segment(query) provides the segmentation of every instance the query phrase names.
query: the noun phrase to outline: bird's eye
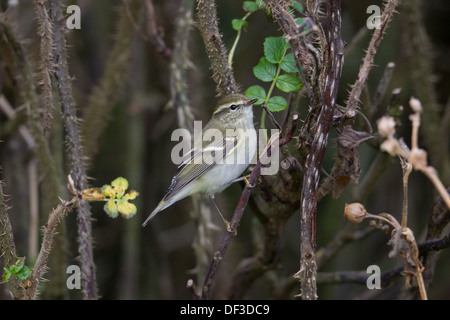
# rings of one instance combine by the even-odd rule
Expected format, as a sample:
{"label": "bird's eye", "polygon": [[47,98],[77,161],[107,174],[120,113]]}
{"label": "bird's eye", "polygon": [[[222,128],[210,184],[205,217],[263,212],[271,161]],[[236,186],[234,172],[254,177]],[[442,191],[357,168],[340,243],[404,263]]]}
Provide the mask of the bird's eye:
{"label": "bird's eye", "polygon": [[233,110],[237,109],[237,106],[233,104],[233,105],[230,106],[230,109]]}

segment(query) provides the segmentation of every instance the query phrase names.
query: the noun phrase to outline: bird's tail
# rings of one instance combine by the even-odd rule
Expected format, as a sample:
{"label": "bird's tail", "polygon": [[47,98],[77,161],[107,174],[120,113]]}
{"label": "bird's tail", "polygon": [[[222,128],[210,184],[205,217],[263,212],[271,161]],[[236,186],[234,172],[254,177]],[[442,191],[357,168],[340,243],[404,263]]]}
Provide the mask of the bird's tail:
{"label": "bird's tail", "polygon": [[144,227],[153,219],[156,214],[165,209],[168,205],[168,201],[164,200],[162,200],[158,205],[152,212],[149,216],[144,222],[142,225],[142,227]]}

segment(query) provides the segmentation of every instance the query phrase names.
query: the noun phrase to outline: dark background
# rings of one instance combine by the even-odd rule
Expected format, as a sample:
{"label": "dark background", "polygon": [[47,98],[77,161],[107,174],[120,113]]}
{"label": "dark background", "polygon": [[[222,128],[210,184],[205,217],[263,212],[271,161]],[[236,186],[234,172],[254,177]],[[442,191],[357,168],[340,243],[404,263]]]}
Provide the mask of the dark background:
{"label": "dark background", "polygon": [[[160,213],[145,229],[141,224],[163,196],[176,169],[170,158],[171,148],[176,144],[170,140],[171,132],[177,128],[176,114],[169,106],[170,61],[157,52],[152,43],[135,34],[129,58],[130,66],[111,114],[104,115],[110,119],[94,156],[89,161],[90,186],[102,186],[120,175],[128,178],[131,187],[141,193],[134,202],[138,209],[137,215],[129,220],[108,218],[103,211],[103,203],[92,203],[94,252],[100,296],[106,299],[190,299],[191,295],[185,285],[191,277],[200,287],[203,279],[195,273],[196,259],[192,245],[197,230],[190,216],[192,202],[188,197]],[[122,1],[81,0],[75,3],[81,7],[81,30],[67,31],[69,61],[75,95],[81,119],[90,95],[104,74],[108,57],[115,40],[115,32],[119,15],[123,13]],[[28,181],[26,167],[31,155],[19,134],[2,134],[1,128],[8,120],[0,113],[0,178],[5,182],[4,191],[9,197],[10,214],[19,256],[28,255]],[[405,35],[406,23],[400,6],[377,53],[368,83],[369,92],[374,92],[386,64],[393,61],[396,65],[388,91],[402,87],[402,104],[407,108],[409,97],[415,96],[412,58],[414,54]],[[450,2],[443,0],[423,1],[421,8],[427,32],[432,43],[431,62],[437,101],[444,109],[449,97],[450,73],[448,20],[450,16]],[[252,285],[245,298],[256,299],[293,299],[299,288],[286,289],[299,267],[299,212],[295,212],[286,224],[282,241],[282,256],[279,268],[268,272]],[[400,259],[389,259],[388,235],[375,231],[362,240],[349,243],[324,265],[320,272],[364,270],[371,264],[379,265],[383,273],[401,265]],[[215,87],[202,41],[196,28],[192,23],[189,42],[188,92],[195,119],[207,121],[215,106]],[[234,75],[243,90],[254,84],[262,84],[253,76],[252,69],[262,55],[264,37],[281,35],[278,26],[262,12],[257,12],[248,19],[249,26],[242,35],[234,57]],[[213,298],[222,298],[230,276],[241,259],[251,255],[258,244],[258,223],[249,207],[220,267],[217,284],[213,286]],[[402,173],[399,161],[393,159],[364,205],[373,214],[388,212],[400,220],[402,204]],[[410,177],[408,225],[414,232],[419,243],[423,239],[432,205],[436,198],[432,185],[421,173],[413,172]],[[319,248],[328,243],[348,224],[343,217],[344,203],[352,201],[352,190],[358,185],[350,185],[337,200],[327,196],[318,204],[317,240]],[[364,284],[318,284],[319,299],[384,298],[400,299],[404,280],[399,279],[373,297]],[[17,25],[31,61],[37,62],[39,55],[39,38],[36,34],[36,23],[32,1],[21,1],[17,11]],[[365,26],[368,15],[365,9],[372,4],[381,5],[381,1],[343,1],[343,39],[349,44],[356,33]],[[344,105],[350,85],[354,80],[372,32],[368,32],[350,53],[346,55],[337,103]],[[174,28],[180,1],[155,1],[156,22],[163,32],[162,37],[168,47],[173,48]],[[229,49],[237,34],[231,27],[231,19],[243,17],[242,2],[221,0],[217,2],[223,41]],[[434,281],[428,293],[431,299],[446,299],[450,297],[450,281],[448,277],[449,251],[443,250],[437,262]],[[75,213],[65,219],[67,264],[77,264]],[[230,218],[242,189],[237,183],[217,197],[225,214]],[[379,151],[368,144],[358,147],[363,176]],[[225,231],[218,215],[212,210],[212,217],[217,227],[211,234],[209,247],[214,250]],[[330,171],[335,158],[335,131],[332,131],[323,168]],[[397,135],[410,144],[409,110],[405,110]],[[6,97],[12,95],[3,71],[0,75],[0,88]],[[81,298],[80,292],[72,291],[65,294],[64,298]],[[259,125],[260,110],[255,109],[255,124]],[[42,211],[40,225],[44,224],[47,213]],[[300,112],[301,118],[306,115],[307,104]],[[449,145],[442,145],[442,152],[449,152]],[[365,221],[356,228],[366,228],[369,222]],[[448,173],[443,178],[445,186],[449,184]],[[68,171],[67,164],[61,170]],[[69,195],[57,195],[65,199]]]}

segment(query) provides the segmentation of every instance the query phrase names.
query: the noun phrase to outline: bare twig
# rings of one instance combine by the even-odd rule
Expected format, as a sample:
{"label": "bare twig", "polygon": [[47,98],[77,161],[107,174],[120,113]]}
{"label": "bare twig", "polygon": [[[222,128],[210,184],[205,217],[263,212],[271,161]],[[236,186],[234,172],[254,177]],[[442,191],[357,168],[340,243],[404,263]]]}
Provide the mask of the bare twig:
{"label": "bare twig", "polygon": [[398,0],[388,0],[385,6],[382,14],[380,18],[380,26],[374,30],[371,40],[362,64],[358,73],[357,80],[353,86],[348,99],[347,104],[347,108],[352,109],[356,109],[363,89],[365,85],[370,71],[373,65],[374,58],[382,39],[389,22],[391,20],[396,8],[400,1]]}
{"label": "bare twig", "polygon": [[328,44],[328,59],[326,63],[324,74],[325,82],[321,99],[321,106],[314,131],[313,139],[308,156],[306,157],[301,198],[301,250],[300,269],[296,276],[300,279],[301,285],[301,293],[302,299],[317,299],[316,277],[317,267],[315,259],[316,239],[316,222],[317,200],[317,193],[321,169],[327,143],[329,130],[331,126],[333,114],[339,86],[344,52],[344,46],[340,35],[341,29],[341,4],[340,0],[328,2]]}
{"label": "bare twig", "polygon": [[148,30],[149,39],[155,46],[157,50],[164,58],[168,59],[171,57],[172,53],[171,49],[167,47],[165,42],[162,37],[161,32],[156,23],[156,18],[154,6],[152,0],[146,0],[145,3],[147,16]]}
{"label": "bare twig", "polygon": [[[7,211],[8,207],[6,204],[6,200],[3,193],[3,181],[0,180],[0,253],[0,257],[2,257],[4,261],[4,265],[7,266],[14,265],[18,258],[16,252],[16,250],[12,228],[9,217]],[[15,277],[11,277],[9,281],[9,286],[12,294],[15,299],[21,299],[25,293],[24,289],[21,285],[21,281]]]}
{"label": "bare twig", "polygon": [[51,251],[56,228],[60,222],[62,218],[66,216],[78,203],[78,197],[74,197],[69,201],[63,201],[59,206],[55,208],[49,216],[49,218],[43,229],[43,238],[41,247],[32,272],[28,280],[29,285],[26,289],[24,299],[35,299],[38,293],[41,279],[48,269],[47,267],[48,257]]}
{"label": "bare twig", "polygon": [[[79,129],[79,122],[76,113],[76,104],[72,92],[71,78],[69,74],[67,59],[65,48],[65,30],[60,1],[56,0],[50,0],[50,16],[52,20],[54,28],[54,56],[56,61],[54,74],[60,98],[62,108],[64,124],[67,135],[68,154],[72,167],[71,174],[73,178],[75,187],[79,191],[83,190],[87,188],[85,164],[84,163],[84,157]],[[95,270],[95,265],[93,259],[93,251],[91,233],[91,218],[90,207],[87,202],[82,202],[78,208],[77,222],[78,226],[78,245],[82,273],[81,280],[84,294],[86,299],[97,299],[97,288]]]}
{"label": "bare twig", "polygon": [[411,151],[404,143],[402,143],[394,137],[395,131],[395,123],[391,117],[382,117],[378,122],[378,130],[381,135],[388,138],[381,144],[380,149],[387,152],[392,156],[399,156],[409,161],[415,170],[420,171],[426,175],[434,185],[448,207],[450,208],[450,196],[442,182],[440,180],[436,171],[433,167],[428,165],[426,151],[418,147],[418,133],[420,125],[420,116],[423,110],[422,106],[419,100],[411,97],[410,101],[410,105],[414,113],[409,116],[412,123],[411,145],[412,145]]}
{"label": "bare twig", "polygon": [[407,162],[402,160],[403,178],[403,194],[402,215],[402,231],[405,231],[407,227],[407,222],[408,202],[408,179],[410,174],[412,170],[412,168],[411,164]]}
{"label": "bare twig", "polygon": [[219,31],[218,26],[216,10],[216,5],[214,0],[197,0],[197,17],[198,27],[204,43],[205,47],[213,72],[213,78],[216,84],[216,89],[219,96],[235,93],[239,91],[232,72],[227,60],[228,54],[226,49],[222,41],[222,36]]}
{"label": "bare twig", "polygon": [[44,104],[43,117],[43,129],[44,135],[47,135],[49,130],[51,127],[51,122],[53,118],[53,97],[51,80],[51,76],[53,61],[53,36],[52,25],[44,0],[34,0],[35,9],[38,23],[38,34],[41,38],[40,51],[40,56],[41,60],[39,65],[40,73],[40,79],[39,83],[42,88],[42,95]]}

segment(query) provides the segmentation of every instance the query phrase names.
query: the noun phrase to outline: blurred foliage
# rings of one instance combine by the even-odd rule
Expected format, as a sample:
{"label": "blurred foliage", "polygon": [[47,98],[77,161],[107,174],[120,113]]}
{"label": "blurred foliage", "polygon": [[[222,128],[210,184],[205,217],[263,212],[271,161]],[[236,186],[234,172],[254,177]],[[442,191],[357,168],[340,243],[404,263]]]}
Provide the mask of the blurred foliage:
{"label": "blurred foliage", "polygon": [[[109,121],[94,155],[89,160],[89,176],[95,185],[102,185],[113,177],[124,176],[141,195],[134,200],[138,213],[130,220],[109,219],[103,212],[103,203],[92,203],[94,251],[100,297],[107,299],[190,299],[191,295],[186,286],[196,264],[192,246],[196,228],[190,216],[191,200],[185,199],[173,205],[158,216],[144,229],[140,225],[164,194],[176,169],[170,158],[172,146],[171,133],[177,126],[176,114],[170,103],[170,61],[158,52],[151,41],[147,41],[137,31],[131,44],[130,65],[125,77],[121,78],[122,88],[108,115]],[[119,12],[123,12],[123,2],[118,0],[78,0],[81,11],[81,29],[68,31],[68,52],[73,88],[81,119],[90,96],[104,75],[107,60],[114,44]],[[31,154],[18,130],[9,130],[7,117],[0,112],[0,178],[5,184],[5,194],[9,195],[10,215],[15,235],[17,251],[24,254],[28,252],[29,186],[27,167]],[[368,84],[368,92],[374,92],[386,65],[392,61],[396,64],[388,92],[395,88],[402,87],[401,104],[406,106],[410,96],[414,96],[411,72],[410,46],[406,41],[401,6],[378,51]],[[234,54],[233,69],[237,81],[243,89],[259,84],[268,92],[270,83],[262,83],[254,78],[253,69],[264,54],[264,39],[269,36],[280,37],[279,27],[264,12],[258,11],[252,14],[243,25],[241,37]],[[450,14],[450,2],[442,0],[423,1],[422,8],[426,27],[433,44],[433,71],[438,103],[446,105],[450,88],[450,39],[447,30],[447,21]],[[280,267],[267,273],[255,282],[245,296],[250,299],[279,298],[292,299],[299,289],[282,290],[299,268],[299,217],[296,212],[285,226]],[[389,237],[379,232],[373,232],[362,240],[350,242],[319,270],[326,272],[357,270],[365,271],[369,265],[378,264],[384,273],[398,266],[400,262],[386,257],[390,249],[386,243]],[[207,121],[215,105],[215,90],[203,44],[196,28],[192,23],[189,42],[188,91],[194,119]],[[239,228],[238,235],[233,241],[221,266],[214,289],[213,298],[221,298],[236,265],[258,247],[259,226],[249,206]],[[401,215],[402,195],[402,171],[398,161],[393,159],[364,204],[371,213],[388,212],[397,217]],[[414,231],[419,244],[424,238],[427,223],[436,195],[429,181],[419,173],[410,176],[409,227]],[[352,200],[352,185],[337,200],[327,196],[318,204],[317,239],[319,248],[329,243],[348,223],[343,217],[344,204]],[[39,38],[36,34],[36,23],[32,1],[21,1],[14,16],[32,62],[39,61]],[[367,21],[366,7],[374,3],[381,5],[381,1],[357,1],[343,0],[343,38],[348,44]],[[156,25],[167,46],[171,49],[180,0],[154,1]],[[243,16],[242,1],[217,0],[218,15],[225,45],[230,49],[237,35],[231,21]],[[371,33],[367,32],[345,58],[338,102],[346,100],[348,85],[353,83]],[[448,249],[441,252],[436,268],[432,286],[428,294],[430,299],[444,299],[450,297],[450,281],[447,276],[450,254]],[[319,299],[349,299],[370,294],[364,284],[318,284]],[[77,264],[76,229],[75,215],[69,215],[65,221],[67,233],[66,264]],[[233,185],[217,197],[223,211],[231,216],[241,191],[240,185]],[[0,67],[0,91],[16,109],[23,108],[14,101],[14,85],[6,68]],[[358,147],[363,177],[379,152],[368,144]],[[372,298],[398,298],[404,283],[400,279]],[[328,173],[333,165],[336,150],[334,140],[330,140],[323,166]],[[398,134],[408,140],[410,136],[408,112],[404,112]],[[213,247],[217,247],[224,230],[218,216],[213,215],[218,228],[214,232]],[[54,124],[50,143],[61,141],[59,127]],[[260,126],[261,110],[255,107],[255,124]],[[302,119],[308,111],[304,102],[298,113]],[[73,290],[67,293],[70,298],[80,298],[80,292]],[[449,152],[449,145],[444,145],[441,152]],[[39,227],[45,223],[45,218],[40,218]],[[145,34],[145,27],[140,22],[141,32]],[[283,120],[283,111],[275,115]],[[2,9],[6,8],[6,1],[1,1]],[[290,94],[282,93],[287,100]],[[66,165],[58,170],[68,170]],[[60,112],[55,110],[55,119]]]}

